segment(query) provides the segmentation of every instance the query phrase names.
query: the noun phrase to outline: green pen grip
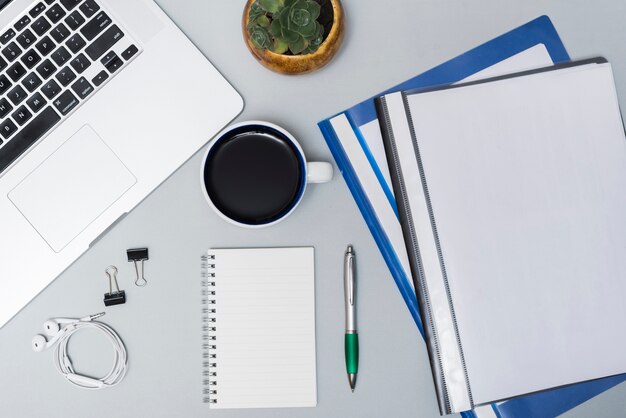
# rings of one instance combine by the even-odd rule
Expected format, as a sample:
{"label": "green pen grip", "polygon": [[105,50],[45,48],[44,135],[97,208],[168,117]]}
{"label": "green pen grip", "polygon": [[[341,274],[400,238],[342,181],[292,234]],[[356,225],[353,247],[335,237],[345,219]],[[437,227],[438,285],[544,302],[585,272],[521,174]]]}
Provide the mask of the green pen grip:
{"label": "green pen grip", "polygon": [[345,355],[347,374],[356,374],[358,371],[359,349],[358,338],[358,334],[354,333],[350,334],[345,334]]}

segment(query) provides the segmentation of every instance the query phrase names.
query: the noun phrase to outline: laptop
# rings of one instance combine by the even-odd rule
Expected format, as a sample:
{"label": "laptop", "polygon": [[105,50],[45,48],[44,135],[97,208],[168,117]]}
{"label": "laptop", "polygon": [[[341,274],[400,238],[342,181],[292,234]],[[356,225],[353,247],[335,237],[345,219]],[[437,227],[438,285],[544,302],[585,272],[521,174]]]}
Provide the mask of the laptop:
{"label": "laptop", "polygon": [[243,101],[239,95],[152,0],[0,0],[0,235],[0,328],[106,232],[242,111]]}

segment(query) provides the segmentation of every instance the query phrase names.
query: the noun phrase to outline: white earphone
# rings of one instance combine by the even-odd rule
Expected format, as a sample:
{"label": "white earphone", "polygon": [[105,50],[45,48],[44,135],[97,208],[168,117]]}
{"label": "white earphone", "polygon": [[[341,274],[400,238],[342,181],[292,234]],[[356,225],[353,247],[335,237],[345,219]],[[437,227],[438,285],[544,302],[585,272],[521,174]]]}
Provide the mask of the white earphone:
{"label": "white earphone", "polygon": [[[32,338],[32,347],[34,351],[41,352],[59,343],[55,348],[54,355],[55,367],[68,381],[77,386],[88,389],[99,389],[116,385],[124,378],[127,367],[127,354],[125,346],[115,331],[106,324],[92,321],[106,314],[101,313],[77,319],[65,318],[55,318],[44,322],[44,330],[49,339],[40,334]],[[70,337],[79,330],[87,327],[102,331],[112,344],[115,355],[114,365],[110,372],[104,377],[99,379],[77,374],[67,353],[67,348]]]}
{"label": "white earphone", "polygon": [[48,341],[45,336],[40,334],[32,338],[32,347],[35,352],[41,352],[53,346],[58,341],[70,324],[74,324],[80,322],[90,322],[104,315],[104,313],[84,317],[79,319],[65,318],[56,318],[48,320],[43,324],[44,331],[48,337],[53,337]]}
{"label": "white earphone", "polygon": [[58,338],[54,338],[49,341],[47,340],[45,336],[44,336],[40,334],[35,336],[34,336],[32,340],[32,347],[35,352],[41,352],[49,348],[57,342]]}

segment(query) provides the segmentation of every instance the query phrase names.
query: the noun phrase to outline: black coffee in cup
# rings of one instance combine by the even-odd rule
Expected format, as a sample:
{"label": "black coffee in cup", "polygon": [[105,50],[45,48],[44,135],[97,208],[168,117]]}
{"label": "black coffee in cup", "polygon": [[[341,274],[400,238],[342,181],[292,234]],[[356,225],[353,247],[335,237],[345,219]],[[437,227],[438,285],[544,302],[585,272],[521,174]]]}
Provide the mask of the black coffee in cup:
{"label": "black coffee in cup", "polygon": [[284,134],[268,126],[256,125],[245,125],[230,131],[218,138],[209,151],[203,169],[204,185],[209,198],[219,212],[237,222],[252,226],[268,224],[278,220],[291,211],[298,202],[305,188],[306,180],[305,162],[300,151],[296,147]]}

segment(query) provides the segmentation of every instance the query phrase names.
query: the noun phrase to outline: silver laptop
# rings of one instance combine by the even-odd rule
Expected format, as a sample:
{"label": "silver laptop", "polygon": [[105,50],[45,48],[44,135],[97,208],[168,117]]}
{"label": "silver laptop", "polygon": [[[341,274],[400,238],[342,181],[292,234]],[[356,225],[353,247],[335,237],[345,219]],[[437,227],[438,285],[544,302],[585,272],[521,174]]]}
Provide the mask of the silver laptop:
{"label": "silver laptop", "polygon": [[152,0],[0,0],[0,286],[0,323],[1,327],[84,252],[112,225],[141,201],[243,109],[243,101],[237,93]]}

